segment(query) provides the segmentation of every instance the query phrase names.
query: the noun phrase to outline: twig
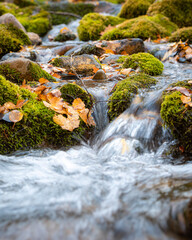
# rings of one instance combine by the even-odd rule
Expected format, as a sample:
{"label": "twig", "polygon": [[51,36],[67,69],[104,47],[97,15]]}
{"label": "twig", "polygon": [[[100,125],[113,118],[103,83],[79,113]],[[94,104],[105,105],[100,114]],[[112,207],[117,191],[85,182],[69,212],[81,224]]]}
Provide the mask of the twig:
{"label": "twig", "polygon": [[79,19],[83,18],[81,16],[73,13],[65,12],[58,12],[52,11],[48,11],[49,13],[59,15],[68,16],[72,16],[77,18]]}

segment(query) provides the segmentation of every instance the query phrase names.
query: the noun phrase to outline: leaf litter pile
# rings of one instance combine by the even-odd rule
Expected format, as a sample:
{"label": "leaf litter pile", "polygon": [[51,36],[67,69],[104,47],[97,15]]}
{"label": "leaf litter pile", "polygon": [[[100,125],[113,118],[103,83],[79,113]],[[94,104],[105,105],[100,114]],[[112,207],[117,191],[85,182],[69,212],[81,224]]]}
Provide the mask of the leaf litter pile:
{"label": "leaf litter pile", "polygon": [[[80,124],[80,119],[84,122],[89,126],[95,126],[95,123],[91,115],[91,111],[87,108],[85,106],[84,102],[80,98],[74,99],[72,105],[62,99],[60,89],[55,89],[50,92],[50,87],[43,85],[50,82],[46,79],[42,78],[39,81],[39,86],[33,88],[25,83],[25,79],[21,87],[22,88],[27,89],[37,94],[37,99],[43,102],[44,105],[54,111],[56,112],[52,120],[64,130],[72,131],[76,128],[78,128]],[[21,109],[29,100],[18,100],[16,105],[11,102],[7,102],[2,106],[0,106],[0,120],[2,120],[15,123],[21,121],[23,117],[23,113],[16,109]]]}

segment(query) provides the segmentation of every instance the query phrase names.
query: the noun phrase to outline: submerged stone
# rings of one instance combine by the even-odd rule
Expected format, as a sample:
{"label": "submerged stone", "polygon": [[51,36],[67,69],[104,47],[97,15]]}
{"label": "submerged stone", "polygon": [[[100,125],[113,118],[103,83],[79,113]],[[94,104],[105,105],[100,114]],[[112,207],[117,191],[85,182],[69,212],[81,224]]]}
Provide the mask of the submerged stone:
{"label": "submerged stone", "polygon": [[104,71],[101,69],[102,70],[98,70],[93,77],[92,81],[93,80],[106,80],[107,78],[107,77]]}
{"label": "submerged stone", "polygon": [[18,84],[22,84],[22,83],[24,80],[34,82],[32,81],[37,81],[41,78],[44,78],[50,81],[55,81],[55,79],[49,74],[45,71],[41,69],[41,68],[37,63],[33,62],[28,59],[22,58],[15,58],[15,59],[3,61],[4,62],[0,62],[0,74],[4,76],[11,81]]}

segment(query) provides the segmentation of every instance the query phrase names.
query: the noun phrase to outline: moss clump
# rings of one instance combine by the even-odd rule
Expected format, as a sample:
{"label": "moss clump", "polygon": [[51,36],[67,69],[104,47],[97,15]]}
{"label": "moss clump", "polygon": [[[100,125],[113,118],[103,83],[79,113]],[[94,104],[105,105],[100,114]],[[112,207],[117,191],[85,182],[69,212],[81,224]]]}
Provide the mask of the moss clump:
{"label": "moss clump", "polygon": [[[71,132],[64,130],[59,126],[53,122],[53,117],[55,114],[55,112],[45,107],[43,103],[36,100],[35,99],[36,94],[32,93],[27,90],[22,90],[16,85],[6,80],[0,75],[0,97],[0,105],[1,105],[8,101],[16,102],[18,98],[21,99],[25,99],[28,95],[28,103],[20,109],[24,115],[23,119],[19,122],[15,124],[13,129],[13,123],[9,123],[1,120],[0,127],[0,154],[6,154],[18,150],[27,149],[36,147],[40,146],[57,147],[64,147],[71,146],[77,144],[79,138],[84,134],[87,129],[86,125],[81,121],[80,127]],[[73,92],[72,95],[75,99],[75,95]]]}
{"label": "moss clump", "polygon": [[137,74],[129,77],[123,80],[117,84],[113,92],[113,93],[109,99],[108,107],[109,111],[108,110],[109,119],[112,120],[123,112],[130,106],[131,102],[135,95],[138,91],[138,88],[147,88],[156,83],[156,80],[148,75],[141,73],[142,74]]}
{"label": "moss clump", "polygon": [[119,17],[126,18],[128,19],[137,17],[143,15],[145,15],[149,7],[154,1],[155,0],[136,0],[138,1],[132,0],[126,0],[125,4],[123,5],[119,14]]}
{"label": "moss clump", "polygon": [[7,13],[15,14],[18,10],[19,9],[18,6],[14,5],[16,4],[8,3],[0,3],[0,16]]}
{"label": "moss clump", "polygon": [[90,14],[85,15],[80,22],[80,24],[78,28],[78,32],[80,40],[84,41],[93,40],[97,40],[100,38],[101,34],[101,32],[105,30],[106,27],[110,25],[113,26],[123,22],[124,20],[124,19],[117,17],[109,16],[105,16],[98,13],[88,13]]}
{"label": "moss clump", "polygon": [[64,42],[65,41],[72,40],[76,39],[76,35],[70,32],[66,32],[68,33],[61,33],[54,38],[54,41]]}
{"label": "moss clump", "polygon": [[[50,81],[55,81],[55,79],[49,74],[45,71],[41,69],[41,67],[37,64],[27,60],[26,62],[27,66],[25,67],[27,68],[26,72],[22,73],[24,72],[17,70],[11,62],[10,61],[10,65],[7,60],[5,64],[3,61],[0,65],[0,74],[7,78],[8,79],[12,82],[19,84],[23,84],[22,83],[25,78],[26,81],[33,82],[37,82],[40,78],[44,78]],[[24,62],[23,62],[24,65],[26,63]],[[20,63],[22,64],[22,62]]]}
{"label": "moss clump", "polygon": [[[173,92],[164,92],[163,99],[163,101],[161,105],[161,116],[163,120],[165,125],[169,128],[170,128],[172,134],[178,141],[180,146],[183,146],[186,153],[192,153],[192,137],[191,139],[192,133],[192,108],[190,107],[185,107],[185,104],[181,101],[181,97],[182,95],[179,91],[175,91]],[[171,85],[174,86],[180,86],[188,88],[192,91],[192,86],[187,83],[187,81],[181,81],[183,82],[179,82],[175,85]]]}
{"label": "moss clump", "polygon": [[191,26],[192,20],[192,13],[191,15],[192,8],[192,4],[191,0],[160,0],[159,1],[155,1],[149,8],[147,14],[150,15],[154,15],[160,13],[168,17],[171,21],[175,23],[180,27]]}
{"label": "moss clump", "polygon": [[110,30],[103,34],[104,35],[100,38],[103,40],[114,40],[128,38],[140,38],[144,40],[149,38],[153,39],[157,39],[159,35],[163,37],[169,36],[171,33],[177,29],[177,27],[174,23],[170,22],[168,18],[162,15],[157,15],[152,17],[148,16],[143,16],[136,18],[128,20],[120,24],[116,27],[114,29]]}
{"label": "moss clump", "polygon": [[25,7],[29,6],[33,6],[38,5],[34,2],[36,1],[26,0],[15,0],[12,2],[16,5],[17,5],[22,8]]}
{"label": "moss clump", "polygon": [[14,52],[19,51],[22,47],[23,45],[27,45],[31,44],[31,43],[28,37],[22,30],[17,28],[12,25],[8,25],[0,24],[0,57],[11,51]]}
{"label": "moss clump", "polygon": [[119,4],[125,2],[125,0],[106,0],[104,1],[110,2],[115,4]]}
{"label": "moss clump", "polygon": [[188,41],[188,43],[192,43],[192,27],[187,27],[179,29],[173,33],[172,34],[169,39],[170,42],[178,42],[179,40],[184,41]]}
{"label": "moss clump", "polygon": [[33,32],[38,34],[41,36],[45,35],[51,28],[52,26],[50,16],[48,12],[44,11],[40,11],[40,12],[36,14],[31,16],[32,15],[27,16],[28,14],[23,16],[19,16],[18,14],[17,18],[20,22],[25,28],[28,32]]}
{"label": "moss clump", "polygon": [[160,75],[163,71],[164,66],[163,66],[162,62],[152,55],[148,53],[138,53],[136,54],[135,54],[128,56],[123,64],[124,69],[125,68],[129,68],[136,69],[139,67],[141,70],[141,71],[145,73],[153,76],[158,75]]}
{"label": "moss clump", "polygon": [[[88,3],[68,3],[64,2],[66,3],[57,3],[53,4],[53,3],[49,5],[45,5],[44,8],[45,9],[48,11],[60,12],[64,11],[63,12],[73,13],[78,15],[82,17],[87,14],[93,12],[94,12],[95,5]],[[76,18],[72,16],[64,16],[56,14],[51,13],[52,24],[55,25],[61,24],[63,23],[67,24],[72,21],[75,20],[76,20]]]}
{"label": "moss clump", "polygon": [[61,97],[66,101],[71,104],[75,98],[81,98],[81,99],[85,104],[86,108],[90,108],[91,107],[93,98],[92,95],[90,95],[83,89],[77,85],[72,83],[67,83],[69,84],[64,85],[60,90],[62,94]]}

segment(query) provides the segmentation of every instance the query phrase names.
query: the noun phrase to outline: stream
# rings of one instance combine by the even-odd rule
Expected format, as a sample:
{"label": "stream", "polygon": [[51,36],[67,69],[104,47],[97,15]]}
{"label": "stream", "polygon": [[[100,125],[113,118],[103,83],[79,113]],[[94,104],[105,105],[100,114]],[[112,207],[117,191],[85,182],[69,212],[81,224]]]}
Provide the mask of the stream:
{"label": "stream", "polygon": [[[192,196],[192,164],[190,160],[183,157],[175,159],[165,154],[169,146],[174,143],[168,130],[162,127],[162,121],[159,114],[160,108],[160,99],[162,92],[169,84],[179,80],[192,79],[192,65],[166,61],[164,65],[164,71],[162,75],[157,77],[158,83],[149,89],[140,91],[129,108],[110,124],[107,117],[107,108],[106,101],[109,93],[115,82],[107,81],[91,84],[87,81],[87,87],[98,101],[94,108],[93,116],[97,125],[97,130],[94,136],[88,141],[83,140],[78,146],[72,147],[68,150],[59,150],[43,149],[17,152],[6,156],[0,155],[0,240],[59,240],[63,239],[68,240],[156,240],[186,240],[192,238],[186,234],[185,226],[182,220],[182,210]],[[52,51],[59,43],[49,44],[46,35],[43,40],[44,48],[38,47],[34,51],[38,52],[39,62],[46,63],[53,57]],[[78,21],[71,23],[71,28],[76,29],[78,25]],[[58,32],[57,25],[52,31]],[[77,44],[81,44],[77,38]]]}

